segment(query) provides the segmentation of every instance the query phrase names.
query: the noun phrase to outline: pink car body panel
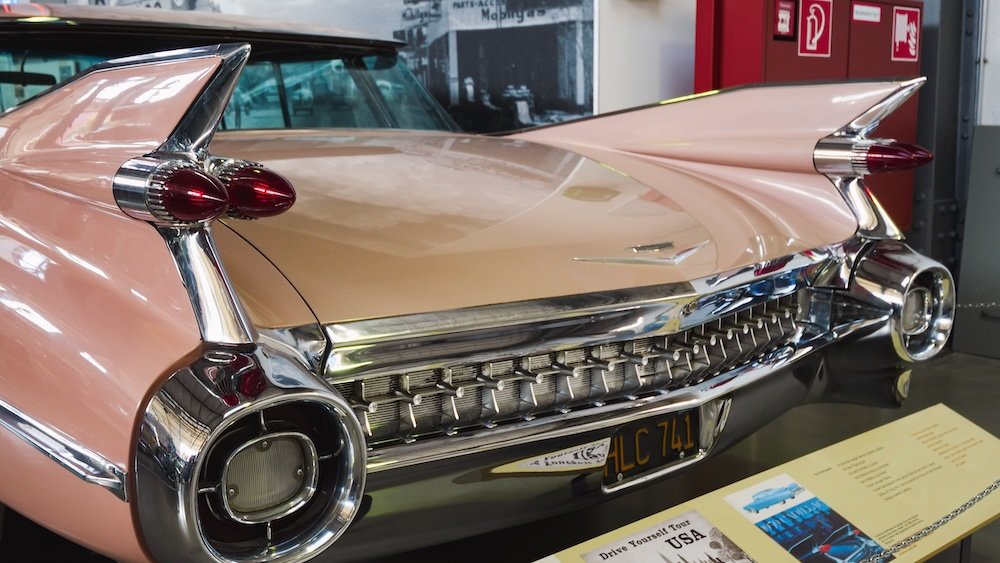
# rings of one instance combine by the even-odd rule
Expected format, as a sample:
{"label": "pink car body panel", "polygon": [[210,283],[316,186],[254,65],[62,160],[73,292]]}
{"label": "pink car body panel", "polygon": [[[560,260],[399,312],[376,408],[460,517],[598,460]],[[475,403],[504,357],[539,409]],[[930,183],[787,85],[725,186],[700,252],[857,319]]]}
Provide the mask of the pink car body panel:
{"label": "pink car body panel", "polygon": [[[321,322],[339,322],[692,280],[840,242],[854,235],[858,222],[829,178],[817,174],[811,157],[817,143],[895,91],[893,83],[857,83],[739,90],[496,138],[413,132],[236,132],[219,134],[211,151],[261,162],[292,179],[301,202],[283,215],[261,222],[226,221],[228,225],[267,255],[300,291]],[[675,252],[708,242],[684,262],[640,267],[577,260],[627,257],[633,246],[669,241]],[[294,325],[272,315],[267,321],[278,327]],[[238,288],[253,281],[238,274],[233,279]],[[434,185],[434,190],[412,190],[415,184]],[[223,257],[232,251],[222,242]]]}
{"label": "pink car body panel", "polygon": [[[840,192],[812,163],[816,143],[897,90],[897,83],[867,83],[736,91],[497,138],[444,133],[340,131],[233,132],[221,135],[210,147],[213,155],[256,160],[289,177],[299,190],[299,203],[287,214],[261,221],[227,220],[213,229],[231,277],[257,328],[283,328],[409,314],[689,281],[845,241],[854,235],[859,225]],[[70,474],[12,433],[0,432],[0,450],[10,453],[0,471],[0,482],[18,484],[3,490],[0,501],[79,543],[122,561],[147,559],[139,529],[154,534],[162,530],[160,516],[193,515],[194,509],[164,514],[156,500],[196,500],[201,492],[139,496],[141,467],[157,477],[161,459],[135,443],[159,432],[196,435],[186,423],[140,427],[140,418],[155,421],[171,397],[164,380],[204,350],[192,301],[162,236],[147,223],[124,215],[111,189],[124,161],[158,150],[219,68],[218,58],[201,58],[94,71],[0,118],[0,328],[0,352],[9,360],[0,375],[0,399],[104,458],[130,476],[128,495],[149,500],[146,511]],[[662,245],[674,253],[695,247],[688,259],[648,266],[615,262],[636,255],[635,245]],[[325,384],[296,364],[296,370],[332,396]],[[201,531],[185,524],[177,537],[195,538]],[[174,448],[195,458],[206,452],[198,447]],[[74,9],[58,7],[48,13],[71,18]],[[365,441],[359,430],[353,444],[364,454]],[[353,407],[338,394],[347,421]],[[228,290],[221,267],[211,270]],[[186,228],[209,237],[200,224]],[[197,26],[187,15],[176,23]]]}
{"label": "pink car body panel", "polygon": [[777,87],[740,88],[719,94],[697,96],[676,102],[667,99],[661,105],[528,131],[512,137],[580,150],[586,147],[685,162],[699,162],[738,167],[815,174],[813,154],[817,141],[835,132],[898,89],[896,82],[874,83],[811,84]]}
{"label": "pink car body panel", "polygon": [[[126,217],[114,202],[111,180],[124,161],[155,149],[169,134],[218,65],[218,59],[207,58],[189,61],[154,63],[94,72],[0,117],[0,178],[4,187],[0,205],[0,324],[4,329],[0,353],[6,360],[0,375],[0,398],[129,472],[138,414],[150,390],[176,363],[199,348],[201,342],[189,299],[163,238],[147,224]],[[133,528],[131,507],[103,489],[78,479],[8,432],[1,433],[3,452],[21,451],[20,455],[5,455],[0,482],[18,482],[17,488],[4,488],[2,502],[87,546],[127,561],[145,558]],[[100,518],[80,518],[89,511]]]}

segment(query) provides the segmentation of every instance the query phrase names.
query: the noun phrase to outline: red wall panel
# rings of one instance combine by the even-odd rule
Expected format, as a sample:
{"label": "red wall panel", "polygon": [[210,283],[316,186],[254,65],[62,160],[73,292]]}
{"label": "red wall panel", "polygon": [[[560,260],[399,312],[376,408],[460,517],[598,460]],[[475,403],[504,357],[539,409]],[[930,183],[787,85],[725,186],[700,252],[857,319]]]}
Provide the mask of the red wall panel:
{"label": "red wall panel", "polygon": [[[923,8],[922,0],[833,0],[830,57],[800,56],[798,38],[775,37],[774,30],[776,0],[698,0],[695,73],[696,92],[748,83],[820,80],[831,81],[870,78],[906,78],[920,75],[919,62],[892,61],[893,6]],[[872,190],[899,226],[905,230],[910,228],[912,213],[913,172],[901,172],[869,178]],[[898,110],[875,131],[876,136],[912,143],[916,138],[917,102],[915,97]],[[879,13],[878,22],[866,21],[864,15],[854,18],[854,5],[859,2],[868,6],[868,14]],[[800,34],[798,12],[802,12],[803,0],[796,0],[795,29]]]}

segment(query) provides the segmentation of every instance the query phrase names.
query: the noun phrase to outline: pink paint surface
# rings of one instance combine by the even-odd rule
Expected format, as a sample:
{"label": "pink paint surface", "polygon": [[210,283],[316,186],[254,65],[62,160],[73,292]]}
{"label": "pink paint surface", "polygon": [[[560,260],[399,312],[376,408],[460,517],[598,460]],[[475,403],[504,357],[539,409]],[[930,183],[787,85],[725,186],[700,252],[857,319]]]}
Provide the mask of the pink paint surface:
{"label": "pink paint surface", "polygon": [[[113,201],[112,178],[125,161],[153,150],[164,141],[221,61],[214,58],[151,64],[92,73],[0,117],[0,335],[0,398],[130,472],[130,449],[136,435],[138,414],[150,389],[183,357],[200,347],[200,338],[189,300],[164,241],[150,225],[126,217]],[[9,433],[0,432],[5,455],[0,474],[0,501],[72,539],[115,558],[132,561],[144,558],[132,525],[131,507],[101,487],[81,481]]]}

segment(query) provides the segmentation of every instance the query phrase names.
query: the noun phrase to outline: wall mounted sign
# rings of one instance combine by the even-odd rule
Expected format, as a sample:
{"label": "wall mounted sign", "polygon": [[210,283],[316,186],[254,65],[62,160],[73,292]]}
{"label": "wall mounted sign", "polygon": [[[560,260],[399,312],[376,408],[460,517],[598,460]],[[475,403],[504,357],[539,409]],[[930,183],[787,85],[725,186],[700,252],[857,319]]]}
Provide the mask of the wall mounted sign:
{"label": "wall mounted sign", "polygon": [[891,61],[917,62],[919,57],[921,21],[919,8],[913,8],[897,6],[893,8]]}
{"label": "wall mounted sign", "polygon": [[795,14],[795,4],[794,0],[777,0],[775,4],[774,27],[773,32],[774,38],[787,39],[793,39],[795,36],[794,18]]}
{"label": "wall mounted sign", "polygon": [[832,50],[832,37],[833,15],[832,6],[833,0],[802,0],[800,6],[798,32],[798,55],[805,57],[830,57]]}
{"label": "wall mounted sign", "polygon": [[882,7],[878,5],[859,2],[855,2],[852,6],[852,17],[853,21],[872,23],[880,23],[881,21]]}

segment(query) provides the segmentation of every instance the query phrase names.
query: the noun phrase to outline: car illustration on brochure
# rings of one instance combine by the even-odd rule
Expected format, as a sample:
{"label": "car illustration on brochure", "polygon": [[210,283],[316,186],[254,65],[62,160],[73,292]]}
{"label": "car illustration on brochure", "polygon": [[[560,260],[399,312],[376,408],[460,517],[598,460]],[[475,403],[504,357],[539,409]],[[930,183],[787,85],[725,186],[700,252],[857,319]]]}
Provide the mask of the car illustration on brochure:
{"label": "car illustration on brochure", "polygon": [[[397,42],[339,30],[220,15],[19,3],[0,11],[0,354],[0,503],[100,554],[123,561],[241,562],[368,559],[502,528],[590,505],[697,466],[797,405],[829,399],[896,405],[904,399],[911,367],[940,353],[953,327],[955,288],[949,269],[912,249],[866,187],[869,176],[919,166],[932,157],[925,149],[878,136],[879,123],[920,89],[923,78],[733,88],[582,119],[493,135],[465,134],[409,70]],[[747,509],[760,510],[795,497],[792,486],[757,496]]]}
{"label": "car illustration on brochure", "polygon": [[[838,563],[859,563],[880,555],[883,551],[878,543],[864,535],[861,531],[847,523],[831,533],[821,543],[817,543],[815,536],[810,535],[794,546],[788,551],[800,561],[832,561]],[[890,561],[894,559],[890,556],[884,556],[884,561]]]}
{"label": "car illustration on brochure", "polygon": [[777,504],[784,504],[789,500],[794,499],[796,495],[804,490],[801,486],[796,483],[792,483],[786,486],[773,489],[767,489],[754,493],[752,502],[743,507],[744,510],[755,514],[761,511]]}

